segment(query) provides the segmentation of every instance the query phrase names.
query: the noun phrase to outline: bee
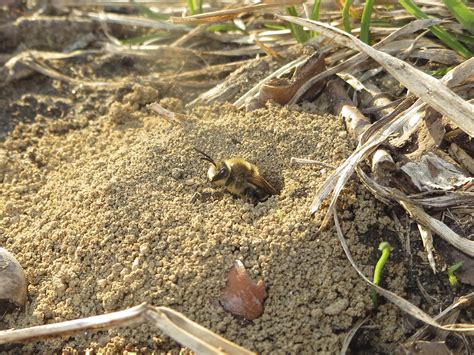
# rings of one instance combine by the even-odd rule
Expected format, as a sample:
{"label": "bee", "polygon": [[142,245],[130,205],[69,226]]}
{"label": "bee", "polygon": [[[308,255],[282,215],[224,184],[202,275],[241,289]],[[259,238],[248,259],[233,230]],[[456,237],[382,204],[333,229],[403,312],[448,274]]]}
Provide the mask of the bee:
{"label": "bee", "polygon": [[277,194],[277,192],[263,177],[256,166],[239,157],[235,157],[218,161],[216,161],[206,153],[194,148],[199,153],[202,155],[201,159],[211,163],[207,173],[208,180],[218,186],[223,186],[232,194],[254,204],[265,201],[271,195]]}

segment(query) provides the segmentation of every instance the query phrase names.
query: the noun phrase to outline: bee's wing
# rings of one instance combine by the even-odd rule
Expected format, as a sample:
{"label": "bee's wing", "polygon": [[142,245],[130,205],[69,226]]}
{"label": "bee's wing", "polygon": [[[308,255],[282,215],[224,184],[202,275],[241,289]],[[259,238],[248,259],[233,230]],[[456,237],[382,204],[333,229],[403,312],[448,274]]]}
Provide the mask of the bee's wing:
{"label": "bee's wing", "polygon": [[261,175],[255,175],[247,178],[249,182],[268,193],[269,194],[274,195],[278,194],[274,187],[267,182]]}

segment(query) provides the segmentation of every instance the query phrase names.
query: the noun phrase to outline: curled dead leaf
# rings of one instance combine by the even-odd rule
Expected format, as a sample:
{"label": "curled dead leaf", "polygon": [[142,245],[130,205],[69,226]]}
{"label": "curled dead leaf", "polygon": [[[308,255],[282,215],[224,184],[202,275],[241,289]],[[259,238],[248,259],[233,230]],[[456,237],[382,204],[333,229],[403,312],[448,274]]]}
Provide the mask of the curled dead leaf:
{"label": "curled dead leaf", "polygon": [[[311,56],[295,74],[291,80],[284,78],[274,78],[260,88],[259,96],[261,100],[265,101],[270,99],[282,105],[288,104],[303,84],[312,77],[326,70],[324,55],[315,53],[313,56]],[[323,80],[313,85],[302,98],[310,100],[315,98],[323,89],[327,81]]]}
{"label": "curled dead leaf", "polygon": [[237,260],[229,271],[227,278],[227,286],[222,290],[222,294],[219,300],[224,309],[236,315],[241,316],[249,320],[257,319],[262,314],[264,309],[263,304],[266,294],[265,288],[263,280],[260,280],[256,283],[250,278],[244,266],[241,261]]}

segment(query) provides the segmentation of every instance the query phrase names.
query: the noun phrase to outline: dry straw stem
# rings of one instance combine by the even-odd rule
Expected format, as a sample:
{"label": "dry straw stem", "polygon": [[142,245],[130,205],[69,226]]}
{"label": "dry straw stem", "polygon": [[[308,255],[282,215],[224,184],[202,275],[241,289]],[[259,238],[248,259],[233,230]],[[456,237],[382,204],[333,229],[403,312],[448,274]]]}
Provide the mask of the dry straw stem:
{"label": "dry straw stem", "polygon": [[211,23],[225,21],[229,20],[238,16],[242,14],[261,11],[266,10],[270,8],[278,7],[301,4],[306,0],[287,0],[285,1],[280,1],[272,3],[264,3],[252,4],[247,6],[231,9],[227,9],[221,10],[185,17],[171,17],[170,19],[173,23],[178,24],[194,24]]}
{"label": "dry straw stem", "polygon": [[304,26],[321,33],[332,39],[339,44],[367,54],[381,65],[394,77],[409,90],[446,117],[472,137],[474,137],[474,116],[473,114],[474,106],[465,101],[437,79],[419,70],[405,62],[383,52],[377,50],[364,43],[355,37],[339,29],[321,22],[286,16],[276,15],[281,19]]}
{"label": "dry straw stem", "polygon": [[436,265],[433,253],[434,249],[433,242],[433,236],[431,230],[418,223],[417,224],[419,230],[423,245],[425,248],[430,266],[434,272],[432,273],[436,273]]}
{"label": "dry straw stem", "polygon": [[164,108],[157,102],[147,105],[147,108],[168,120],[168,121],[176,123],[181,123],[187,119],[191,118],[190,117],[183,114],[173,112]]}
{"label": "dry straw stem", "polygon": [[[436,272],[434,258],[432,252],[433,248],[432,243],[432,230],[437,231],[441,237],[459,249],[468,254],[472,253],[474,243],[466,239],[459,236],[450,230],[447,226],[426,214],[423,210],[412,203],[409,198],[404,195],[398,190],[386,188],[378,184],[373,180],[368,178],[362,170],[358,168],[358,172],[362,179],[369,189],[376,197],[385,202],[395,200],[403,206],[410,215],[417,221],[428,256],[433,271]],[[379,148],[374,154],[372,160],[373,165],[378,160],[391,160],[389,153]],[[341,81],[337,80],[332,80],[328,85],[328,90],[334,94],[331,97],[342,97],[346,96],[345,92],[339,93],[335,93],[335,88],[342,87],[337,85]],[[352,111],[359,112],[350,102],[345,105],[353,108],[349,117],[353,120],[358,120],[359,114],[354,116]],[[344,114],[343,108],[336,108],[336,113],[340,113]],[[383,159],[378,159],[378,155],[387,156]],[[473,204],[474,200],[465,202]]]}
{"label": "dry straw stem", "polygon": [[[405,312],[431,326],[441,330],[458,332],[470,335],[474,335],[474,324],[454,324],[442,325],[429,315],[411,303],[394,293],[376,285],[365,276],[353,259],[345,238],[342,232],[335,208],[332,212],[337,233],[347,257],[350,262],[360,276],[371,286],[376,289],[377,292],[382,295]],[[464,299],[462,305],[467,307],[472,304],[473,297],[470,295]]]}
{"label": "dry straw stem", "polygon": [[396,189],[380,185],[364,173],[362,169],[358,168],[358,173],[363,182],[372,193],[379,198],[397,201],[410,215],[415,220],[420,224],[434,232],[447,242],[466,254],[474,258],[474,241],[462,237],[453,231],[443,223],[427,214],[422,208],[416,205],[404,194],[400,191]]}
{"label": "dry straw stem", "polygon": [[0,331],[0,344],[25,342],[32,341],[48,337],[69,335],[86,331],[94,331],[133,324],[147,322],[158,327],[166,334],[196,353],[207,354],[253,354],[253,353],[227,340],[194,322],[178,312],[166,307],[154,307],[145,303],[122,311],[92,317],[16,330]]}
{"label": "dry straw stem", "polygon": [[336,79],[334,80],[330,80],[327,85],[327,92],[331,102],[335,114],[342,117],[346,125],[346,127],[352,137],[357,139],[370,124],[370,122],[354,105],[347,95],[346,90],[341,79]]}
{"label": "dry straw stem", "polygon": [[[122,84],[114,82],[88,81],[80,79],[72,78],[59,72],[45,64],[41,59],[64,59],[92,52],[86,51],[78,51],[66,54],[34,51],[25,51],[10,59],[5,65],[8,71],[6,82],[8,82],[20,79],[30,75],[31,73],[36,72],[40,73],[51,78],[79,85],[97,88],[102,87],[112,88],[121,86]],[[29,68],[30,72],[25,72],[23,68]],[[24,67],[18,69],[20,65]]]}
{"label": "dry straw stem", "polygon": [[[360,53],[322,73],[311,78],[300,88],[292,99],[288,104],[295,104],[309,89],[315,83],[346,69],[352,68],[360,64],[370,57],[364,53]],[[381,48],[399,37],[413,33],[425,28],[442,22],[441,20],[435,19],[431,19],[427,20],[419,20],[411,22],[408,24],[392,33],[374,46],[374,48]]]}
{"label": "dry straw stem", "polygon": [[[447,320],[452,319],[457,319],[461,309],[465,308],[471,305],[474,300],[474,292],[464,296],[462,296],[456,300],[453,304],[449,306],[441,312],[434,318],[437,322],[442,323],[440,322],[446,323]],[[420,339],[424,339],[427,335],[428,336],[432,329],[427,325],[425,325],[412,335],[406,342],[407,343],[413,342]]]}
{"label": "dry straw stem", "polygon": [[[463,100],[443,85],[445,84],[449,86],[456,85],[470,76],[474,69],[474,62],[472,58],[458,66],[445,76],[441,82],[423,73],[419,77],[420,71],[386,54],[381,55],[391,58],[400,65],[394,67],[391,60],[390,72],[405,71],[407,67],[411,68],[403,76],[410,74],[417,78],[413,81],[417,83],[427,78],[430,82],[434,80],[437,87],[443,87],[441,91],[432,90],[423,83],[420,84],[422,89],[429,89],[429,92],[422,92],[424,99],[419,99],[406,111],[399,117],[379,121],[370,127],[361,137],[361,142],[358,147],[351,155],[325,182],[318,191],[309,211],[314,214],[325,199],[333,192],[329,210],[324,219],[321,228],[325,227],[329,221],[331,212],[343,187],[354,171],[359,162],[374,151],[379,144],[386,140],[389,136],[398,131],[418,112],[426,107],[425,99],[432,105],[434,97],[442,97],[445,105],[440,112],[445,113],[449,111],[447,117],[453,118],[450,110],[453,106],[453,102],[448,103],[442,93],[449,90],[449,96],[454,96],[462,102],[464,109],[461,109],[462,116],[457,116],[452,120],[458,122],[460,118],[464,119],[460,127],[470,130],[473,125],[472,106]],[[330,26],[319,23],[315,26],[316,22],[286,17],[281,17],[291,21],[295,21],[299,24],[308,26],[316,30],[322,30],[328,35],[335,33],[334,37],[350,44],[350,40],[346,38],[347,34]],[[367,49],[372,54],[378,51],[362,43],[351,35],[350,38],[353,42],[360,43],[360,48]],[[439,103],[435,103],[438,108]],[[385,66],[385,63],[379,63]]]}
{"label": "dry straw stem", "polygon": [[410,200],[416,204],[425,206],[429,208],[434,208],[442,210],[449,208],[452,209],[474,209],[474,192],[462,191],[438,191],[436,192],[442,195],[434,196],[426,196],[426,193],[418,194],[409,196]]}
{"label": "dry straw stem", "polygon": [[414,94],[449,119],[461,129],[472,137],[474,136],[474,118],[473,114],[474,106],[470,104],[457,95],[440,81],[405,62],[388,54],[377,50],[364,43],[355,37],[339,29],[321,22],[302,19],[294,17],[276,15],[281,19],[304,26],[321,33],[332,39],[339,44],[365,53],[381,65],[396,79]]}
{"label": "dry straw stem", "polygon": [[140,27],[150,28],[169,31],[188,32],[192,29],[188,27],[181,25],[173,24],[168,22],[149,19],[142,17],[125,15],[121,15],[101,12],[103,13],[79,13],[83,16],[96,21],[119,24],[131,26]]}

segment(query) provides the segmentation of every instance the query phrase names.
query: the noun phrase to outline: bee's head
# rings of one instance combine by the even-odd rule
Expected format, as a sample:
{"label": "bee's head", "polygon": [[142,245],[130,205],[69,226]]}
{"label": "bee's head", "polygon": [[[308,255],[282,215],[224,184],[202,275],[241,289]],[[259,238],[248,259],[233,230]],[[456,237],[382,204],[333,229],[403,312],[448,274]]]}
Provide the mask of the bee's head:
{"label": "bee's head", "polygon": [[207,176],[210,182],[212,182],[218,185],[224,185],[227,180],[230,171],[227,165],[223,162],[218,162],[214,165],[211,165],[207,173]]}
{"label": "bee's head", "polygon": [[202,155],[201,159],[207,161],[211,163],[207,174],[209,181],[214,183],[218,185],[224,185],[229,175],[230,171],[229,167],[222,161],[217,162],[211,157],[207,154],[201,151],[196,148],[193,148]]}

